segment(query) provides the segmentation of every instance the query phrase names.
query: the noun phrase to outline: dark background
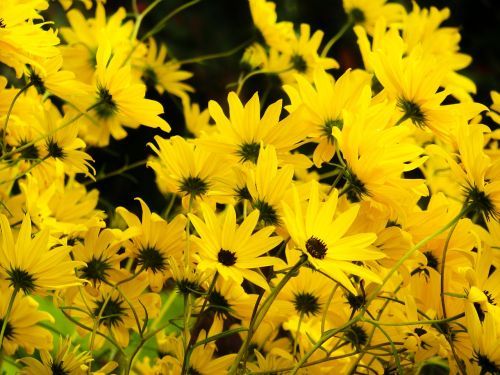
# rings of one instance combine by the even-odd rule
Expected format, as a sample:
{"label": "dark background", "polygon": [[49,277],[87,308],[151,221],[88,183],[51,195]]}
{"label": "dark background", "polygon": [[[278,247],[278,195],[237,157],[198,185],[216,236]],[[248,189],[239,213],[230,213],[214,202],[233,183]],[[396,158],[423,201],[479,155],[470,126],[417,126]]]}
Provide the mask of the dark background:
{"label": "dark background", "polygon": [[[176,15],[156,37],[160,41],[167,44],[170,56],[181,60],[230,50],[246,41],[255,40],[258,34],[253,25],[247,0],[205,0]],[[475,81],[478,90],[475,100],[490,106],[491,102],[489,94],[490,90],[499,90],[500,64],[499,56],[500,14],[494,0],[460,0],[446,1],[442,0],[426,1],[421,0],[417,2],[422,7],[435,6],[439,9],[449,7],[452,15],[443,25],[458,27],[462,35],[461,50],[473,57],[473,63],[462,72]],[[154,181],[154,173],[145,167],[139,167],[122,176],[113,177],[94,184],[101,192],[101,208],[108,210],[120,204],[136,212],[139,206],[133,199],[140,195],[155,211],[161,211],[166,206],[166,200],[158,190]],[[191,100],[199,103],[204,109],[210,99],[216,100],[225,108],[229,83],[236,81],[240,72],[239,62],[243,49],[231,56],[182,67],[194,73],[194,77],[188,81],[196,90]],[[312,32],[320,28],[325,34],[322,46],[341,28],[346,19],[340,0],[329,1],[313,0],[276,0],[278,20],[290,20],[298,26],[301,22],[310,23]],[[130,131],[127,139],[113,143],[106,150],[90,149],[89,153],[96,159],[96,170],[113,171],[128,163],[144,159],[151,153],[147,145],[159,131],[144,127]],[[331,72],[337,77],[350,67],[362,67],[354,33],[349,30],[332,49],[330,53],[341,65],[340,69]],[[162,102],[165,110],[164,117],[173,128],[172,134],[185,134],[183,117],[178,100],[167,95],[159,96],[152,90],[148,90],[148,97]],[[145,20],[139,35],[149,29],[167,14],[185,2],[168,0],[161,3]],[[244,102],[257,90],[269,84],[269,78],[255,77],[248,82],[242,93]],[[109,13],[120,6],[125,6],[130,11],[130,1],[108,0],[106,7]],[[279,91],[271,92],[266,105],[279,98]],[[152,1],[138,0],[140,10]],[[400,1],[407,9],[411,9],[411,1]]]}

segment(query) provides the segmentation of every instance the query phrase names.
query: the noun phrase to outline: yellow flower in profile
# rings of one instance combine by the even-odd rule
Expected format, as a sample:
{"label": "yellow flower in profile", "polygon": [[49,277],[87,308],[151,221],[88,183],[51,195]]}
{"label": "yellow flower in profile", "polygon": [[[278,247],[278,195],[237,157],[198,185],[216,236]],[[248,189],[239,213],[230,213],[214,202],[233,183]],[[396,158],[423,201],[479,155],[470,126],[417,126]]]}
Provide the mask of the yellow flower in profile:
{"label": "yellow flower in profile", "polygon": [[28,214],[24,217],[15,242],[14,236],[6,216],[0,214],[1,239],[0,246],[0,266],[4,275],[10,286],[27,294],[41,294],[49,290],[62,289],[83,284],[75,275],[75,269],[84,266],[83,262],[71,260],[69,255],[71,248],[67,246],[59,246],[49,249],[49,231],[45,229],[32,236],[31,220]]}
{"label": "yellow flower in profile", "polygon": [[140,202],[142,210],[142,216],[140,221],[138,217],[122,207],[116,208],[116,212],[124,219],[130,229],[134,230],[135,234],[131,235],[130,244],[125,244],[126,248],[137,261],[138,267],[144,269],[148,273],[150,288],[155,292],[160,292],[168,275],[168,260],[171,257],[178,261],[182,258],[183,251],[185,250],[185,235],[186,219],[184,215],[177,215],[170,223],[165,220],[155,213],[152,213],[146,203],[141,198],[135,198]]}
{"label": "yellow flower in profile", "polygon": [[323,163],[331,160],[335,152],[334,139],[332,132],[333,127],[343,128],[343,110],[355,111],[368,106],[371,96],[370,85],[370,76],[362,71],[347,71],[337,80],[321,69],[315,71],[313,83],[309,83],[302,75],[296,75],[297,87],[286,84],[283,88],[290,98],[291,104],[285,108],[290,112],[298,110],[301,106],[305,107],[302,116],[303,121],[307,123],[309,134],[313,141],[318,143],[313,154],[313,162],[318,168]]}
{"label": "yellow flower in profile", "polygon": [[184,120],[185,120],[186,129],[192,134],[196,137],[200,137],[204,134],[209,134],[213,132],[215,128],[210,122],[210,114],[207,107],[201,111],[199,103],[192,103],[189,98],[189,96],[182,100]]}
{"label": "yellow flower in profile", "polygon": [[282,242],[281,237],[273,236],[274,227],[268,226],[261,229],[257,232],[253,233],[259,218],[259,211],[255,210],[250,213],[239,226],[236,222],[236,215],[234,207],[229,204],[224,214],[217,217],[215,213],[209,206],[202,204],[201,209],[203,220],[192,214],[188,214],[199,236],[191,237],[197,248],[199,261],[198,266],[201,270],[209,269],[217,272],[225,279],[231,279],[240,285],[244,278],[268,291],[269,287],[264,277],[252,269],[268,266],[282,265],[283,261],[278,258],[270,256],[262,256]]}
{"label": "yellow flower in profile", "polygon": [[[38,309],[39,304],[32,297],[17,294],[14,300],[6,326],[1,349],[6,355],[13,355],[20,346],[29,354],[33,354],[35,349],[44,350],[52,349],[52,335],[50,331],[37,325],[43,321],[48,321],[54,324],[54,318],[48,313]],[[6,282],[2,280],[0,283],[0,326],[3,324],[7,311],[10,298],[13,291],[8,287]]]}
{"label": "yellow flower in profile", "polygon": [[280,50],[285,49],[287,45],[294,37],[293,23],[285,21],[277,22],[276,5],[274,2],[263,0],[249,0],[249,4],[252,17],[254,24],[261,33],[267,45],[273,48]]}
{"label": "yellow flower in profile", "polygon": [[36,64],[32,57],[51,57],[56,56],[60,53],[55,46],[59,44],[59,39],[56,32],[52,29],[44,30],[43,26],[48,23],[42,22],[33,22],[44,18],[37,12],[48,9],[48,2],[44,0],[28,0],[24,1],[14,0],[2,0],[0,3],[0,62],[5,64],[14,68],[18,77],[22,76],[25,64]]}
{"label": "yellow flower in profile", "polygon": [[258,93],[254,94],[244,106],[234,91],[228,95],[229,111],[229,119],[224,113],[220,105],[212,99],[209,103],[209,111],[216,124],[215,132],[199,139],[195,142],[213,152],[224,156],[235,163],[239,162],[243,164],[247,161],[256,164],[262,142],[265,147],[270,144],[274,146],[280,162],[298,165],[307,168],[311,166],[311,161],[303,154],[291,154],[292,150],[300,146],[300,142],[307,136],[306,127],[301,124],[296,114],[290,115],[280,121],[282,101],[280,100],[270,105],[261,117],[261,111]]}
{"label": "yellow flower in profile", "polygon": [[18,360],[26,366],[21,370],[20,374],[27,375],[51,375],[55,373],[77,375],[84,375],[89,373],[90,363],[92,360],[92,354],[87,351],[79,351],[79,345],[73,346],[72,348],[70,337],[64,340],[60,337],[57,352],[52,355],[46,350],[40,350],[40,357],[41,361],[31,357],[26,357]]}
{"label": "yellow flower in profile", "polygon": [[500,124],[500,93],[497,91],[491,91],[490,93],[492,101],[492,106],[491,104],[490,110],[487,114],[495,123]]}
{"label": "yellow flower in profile", "polygon": [[373,282],[381,282],[381,278],[366,267],[352,263],[384,258],[384,254],[369,247],[376,239],[376,235],[372,233],[359,233],[345,236],[356,217],[359,209],[359,205],[351,205],[346,211],[336,215],[338,199],[338,193],[335,189],[325,202],[321,200],[319,194],[319,186],[316,181],[312,181],[311,191],[307,208],[304,212],[297,190],[294,191],[294,201],[293,208],[283,203],[284,216],[283,221],[296,247],[306,254],[309,261],[315,268],[324,272],[356,295],[356,291],[348,275],[352,274]]}
{"label": "yellow flower in profile", "polygon": [[155,128],[160,128],[164,131],[169,132],[171,127],[159,116],[163,111],[163,107],[159,102],[145,98],[146,90],[145,85],[133,83],[130,64],[123,65],[125,56],[122,51],[112,49],[108,40],[102,39],[96,54],[97,63],[93,94],[89,94],[89,98],[80,110],[85,111],[92,109],[89,113],[96,121],[90,121],[84,116],[81,122],[86,125],[83,131],[84,138],[92,145],[104,146],[108,144],[110,136],[116,139],[123,139],[127,134],[123,127],[136,128],[143,125]]}
{"label": "yellow flower in profile", "polygon": [[155,89],[161,94],[166,91],[184,100],[188,98],[187,92],[194,92],[194,89],[183,81],[193,76],[191,72],[180,70],[181,65],[174,60],[170,61],[165,61],[167,56],[167,47],[162,43],[159,49],[154,38],[149,38],[148,53],[145,58],[137,59],[140,63],[142,71],[142,78],[145,84]]}
{"label": "yellow flower in profile", "polygon": [[179,136],[173,136],[168,140],[156,135],[155,140],[159,147],[151,143],[148,144],[159,158],[148,161],[147,166],[152,168],[156,173],[160,189],[166,192],[171,192],[182,195],[183,204],[186,208],[190,200],[197,200],[225,203],[231,202],[231,183],[232,179],[231,172],[218,156],[211,153]]}
{"label": "yellow flower in profile", "polygon": [[406,14],[405,7],[401,4],[393,2],[387,2],[387,0],[343,0],[343,8],[352,22],[365,28],[369,34],[373,34],[374,26],[377,20],[383,17],[389,24],[394,23],[400,23],[405,18]]}

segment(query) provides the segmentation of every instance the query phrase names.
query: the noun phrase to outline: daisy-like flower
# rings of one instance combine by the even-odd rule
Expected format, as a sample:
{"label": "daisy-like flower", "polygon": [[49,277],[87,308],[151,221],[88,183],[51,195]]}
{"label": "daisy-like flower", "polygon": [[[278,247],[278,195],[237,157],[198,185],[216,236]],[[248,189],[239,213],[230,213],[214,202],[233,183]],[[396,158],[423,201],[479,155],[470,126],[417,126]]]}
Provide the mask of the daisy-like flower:
{"label": "daisy-like flower", "polygon": [[249,0],[249,5],[253,21],[255,25],[262,35],[267,45],[278,50],[282,50],[287,48],[287,45],[294,37],[293,23],[285,21],[277,22],[276,5],[274,2],[263,0]]}
{"label": "daisy-like flower", "polygon": [[71,260],[69,253],[71,248],[67,246],[58,246],[49,250],[49,231],[45,229],[32,236],[31,220],[29,214],[24,216],[16,241],[6,216],[0,214],[1,239],[0,248],[0,266],[10,286],[27,294],[39,294],[49,290],[66,288],[83,284],[82,280],[78,279],[75,273],[75,269],[84,265],[82,262]]}
{"label": "daisy-like flower", "polygon": [[307,129],[299,120],[299,116],[293,114],[280,121],[282,101],[280,100],[270,105],[265,111],[262,117],[258,93],[254,94],[244,106],[234,91],[228,95],[229,111],[229,119],[224,113],[220,105],[213,100],[209,102],[209,111],[216,124],[215,132],[205,137],[200,138],[196,142],[215,153],[224,155],[235,163],[251,162],[255,164],[258,158],[262,142],[264,146],[270,144],[275,147],[279,161],[308,168],[311,164],[308,158],[300,154],[291,154],[290,151],[298,147],[307,134]]}
{"label": "daisy-like flower", "polygon": [[96,74],[94,80],[93,93],[89,93],[89,99],[81,108],[82,112],[92,109],[89,113],[96,121],[89,121],[86,116],[82,118],[82,123],[86,125],[83,131],[84,138],[91,144],[103,146],[108,144],[110,136],[116,139],[123,139],[127,134],[123,127],[135,128],[144,125],[155,128],[160,128],[166,132],[170,132],[170,126],[159,116],[163,111],[163,107],[159,102],[145,98],[146,90],[146,85],[133,82],[130,63],[124,63],[125,55],[123,50],[117,49],[113,50],[108,40],[103,36],[96,55]]}
{"label": "daisy-like flower", "polygon": [[[35,349],[52,349],[52,333],[37,324],[43,321],[48,321],[54,324],[54,318],[47,312],[38,310],[38,304],[32,297],[17,294],[14,300],[10,314],[7,322],[2,344],[1,349],[8,355],[13,355],[20,346],[29,354],[33,354]],[[5,281],[0,281],[0,327],[4,322],[12,292]]]}
{"label": "daisy-like flower", "polygon": [[46,350],[41,350],[40,353],[41,361],[31,357],[26,357],[18,360],[26,366],[21,370],[20,374],[27,375],[47,375],[60,374],[83,375],[88,374],[88,370],[92,359],[92,353],[85,351],[79,351],[79,345],[72,347],[70,337],[64,340],[60,337],[57,351],[53,356]]}
{"label": "daisy-like flower", "polygon": [[310,83],[301,75],[296,75],[297,88],[286,84],[283,88],[290,98],[291,104],[285,108],[291,113],[303,106],[302,117],[308,126],[309,134],[313,141],[318,143],[313,154],[313,160],[316,166],[320,167],[323,162],[329,162],[335,153],[334,138],[332,132],[333,127],[343,128],[343,110],[355,111],[368,106],[371,96],[370,85],[370,76],[360,70],[354,71],[349,70],[336,81],[323,70],[315,70],[314,75],[314,85]]}
{"label": "daisy-like flower", "polygon": [[56,56],[60,53],[55,46],[60,43],[55,31],[51,29],[45,31],[43,27],[47,23],[41,22],[34,23],[33,20],[38,20],[43,19],[38,12],[48,8],[48,2],[44,0],[29,0],[21,2],[17,0],[5,0],[0,3],[0,62],[12,67],[16,70],[16,75],[20,78],[26,64],[36,64],[32,57],[51,57]]}
{"label": "daisy-like flower", "polygon": [[138,217],[122,207],[118,207],[116,211],[125,221],[131,230],[132,228],[136,233],[131,236],[131,243],[125,245],[128,250],[131,254],[137,260],[138,266],[147,271],[151,289],[155,292],[160,292],[167,277],[168,263],[169,256],[178,261],[182,258],[183,251],[185,248],[185,235],[186,219],[184,215],[178,215],[169,223],[155,213],[151,213],[150,209],[142,199],[136,198],[140,202],[142,210],[142,216],[141,221]]}
{"label": "daisy-like flower", "polygon": [[200,137],[204,134],[209,134],[213,132],[215,128],[210,122],[210,114],[207,107],[201,111],[199,103],[192,103],[188,97],[182,100],[183,108],[183,112],[186,128],[188,131],[196,137]]}
{"label": "daisy-like flower", "polygon": [[124,257],[124,255],[119,255],[118,252],[123,244],[123,239],[120,237],[125,237],[125,235],[119,235],[117,229],[106,229],[102,230],[98,227],[92,227],[84,234],[83,243],[77,243],[73,248],[72,252],[76,260],[84,262],[85,266],[81,267],[78,271],[80,277],[90,282],[92,287],[98,287],[102,282],[106,283],[111,282],[112,277],[117,277],[117,273],[120,267],[120,262]]}
{"label": "daisy-like flower", "polygon": [[151,143],[148,144],[159,158],[151,160],[146,164],[155,171],[160,189],[166,192],[171,192],[182,195],[183,204],[186,208],[190,200],[196,200],[225,203],[231,202],[231,196],[232,177],[231,172],[219,157],[197,145],[189,142],[179,136],[174,136],[168,139],[156,135],[155,140],[159,147]]}
{"label": "daisy-like flower", "polygon": [[367,30],[369,34],[373,34],[373,31],[376,21],[382,17],[390,24],[400,22],[404,19],[406,12],[404,6],[401,4],[393,2],[390,3],[385,0],[343,0],[343,8],[353,23],[364,26],[363,27]]}
{"label": "daisy-like flower", "polygon": [[345,236],[356,217],[359,209],[359,205],[352,205],[346,211],[336,215],[338,199],[338,193],[335,189],[325,202],[320,200],[318,183],[313,180],[307,209],[304,211],[297,192],[295,189],[293,209],[283,202],[284,215],[283,220],[295,246],[307,255],[309,262],[316,268],[327,274],[354,294],[356,292],[348,275],[352,274],[371,281],[380,282],[380,277],[366,267],[354,264],[354,260],[358,262],[383,258],[383,253],[368,247],[377,239],[375,233],[359,233]]}
{"label": "daisy-like flower", "polygon": [[188,99],[188,92],[195,92],[192,87],[182,81],[192,77],[192,73],[184,70],[180,70],[181,66],[176,60],[166,62],[167,53],[167,49],[165,45],[161,44],[159,50],[154,38],[149,38],[148,53],[145,59],[139,59],[142,71],[142,78],[145,84],[156,89],[161,94],[166,91],[184,100]]}
{"label": "daisy-like flower", "polygon": [[[127,281],[131,276],[129,272],[123,271],[119,278],[115,279],[116,283],[123,281],[119,286],[120,292],[112,285],[102,284],[97,295],[90,294],[85,291],[76,295],[72,304],[80,309],[71,311],[73,316],[78,319],[85,326],[92,327],[95,320],[99,319],[97,329],[103,335],[113,337],[120,346],[127,347],[130,336],[130,329],[138,331],[136,316],[139,322],[144,322],[146,315],[150,318],[154,318],[158,314],[161,302],[159,294],[155,293],[144,293],[149,284],[147,275],[143,273],[132,279]],[[99,348],[104,342],[103,336],[95,335],[94,348]],[[77,328],[81,335],[90,333],[78,327]],[[134,314],[132,308],[136,310]]]}
{"label": "daisy-like flower", "polygon": [[292,166],[286,165],[282,168],[278,169],[278,161],[275,149],[271,144],[264,149],[261,149],[255,169],[249,171],[246,187],[251,198],[251,203],[254,208],[258,209],[260,214],[259,219],[265,225],[279,225],[281,220],[281,202],[285,197],[293,178],[294,170]]}
{"label": "daisy-like flower", "polygon": [[324,33],[320,30],[315,31],[312,36],[309,24],[301,24],[299,35],[294,37],[286,47],[287,47],[283,52],[284,55],[288,56],[291,69],[288,71],[280,73],[280,77],[284,83],[289,83],[293,82],[295,73],[303,75],[309,81],[313,81],[313,74],[316,69],[321,69],[326,70],[338,68],[339,64],[332,58],[318,56],[318,52]]}
{"label": "daisy-like flower", "polygon": [[192,214],[188,214],[192,223],[200,237],[193,236],[192,240],[197,246],[199,262],[198,266],[201,270],[208,269],[216,271],[225,279],[231,279],[240,285],[244,278],[268,291],[268,283],[261,275],[252,269],[265,266],[282,265],[283,261],[278,258],[262,255],[275,247],[282,242],[281,237],[271,236],[275,228],[271,226],[265,227],[253,234],[259,218],[259,211],[255,210],[250,213],[241,224],[237,226],[234,206],[229,205],[224,214],[217,217],[214,211],[209,206],[202,204],[201,209],[203,220]]}
{"label": "daisy-like flower", "polygon": [[462,186],[466,204],[474,211],[483,215],[488,220],[498,220],[500,217],[500,158],[492,159],[484,152],[484,132],[486,128],[480,125],[469,125],[463,122],[459,125],[457,133],[458,154],[460,161],[459,165],[453,155],[436,145],[430,145],[426,148],[431,152],[444,157],[457,181]]}

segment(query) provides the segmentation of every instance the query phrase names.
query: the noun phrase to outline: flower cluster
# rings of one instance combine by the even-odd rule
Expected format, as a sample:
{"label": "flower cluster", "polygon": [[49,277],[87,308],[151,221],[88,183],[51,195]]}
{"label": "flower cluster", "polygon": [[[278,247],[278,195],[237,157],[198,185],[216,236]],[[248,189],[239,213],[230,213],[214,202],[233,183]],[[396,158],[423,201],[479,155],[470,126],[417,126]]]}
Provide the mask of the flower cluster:
{"label": "flower cluster", "polygon": [[[476,84],[460,71],[471,63],[471,57],[459,50],[459,28],[441,26],[450,15],[448,9],[406,7],[383,0],[343,0],[346,23],[330,40],[309,25],[279,20],[273,1],[251,0],[244,4],[259,35],[241,54],[241,74],[224,101],[211,100],[205,109],[193,101],[196,77],[167,55],[167,47],[157,36],[170,18],[201,0],[184,3],[148,29],[144,20],[160,8],[161,0],[143,2],[135,0],[110,12],[106,1],[1,0],[0,17],[0,365],[20,374],[174,374],[321,373],[357,374],[420,373],[433,366],[445,367],[451,374],[500,374],[500,155],[500,94],[493,92],[490,107],[475,101]],[[151,156],[130,168],[146,166],[157,179],[150,182],[166,197],[166,207],[154,207],[146,197],[136,197],[136,206],[103,208],[99,190],[88,187],[105,176],[96,174],[92,150],[108,147],[142,125],[156,129],[157,135],[144,145]],[[337,60],[329,56],[332,46],[348,31],[356,37],[363,68],[341,70]],[[245,84],[258,74],[271,78],[280,98],[269,101],[265,90],[245,94]],[[181,107],[186,124],[173,123],[161,102],[145,96],[154,90],[157,98],[167,94]],[[48,19],[54,7],[67,18],[63,26]],[[181,136],[183,125],[190,135]]]}

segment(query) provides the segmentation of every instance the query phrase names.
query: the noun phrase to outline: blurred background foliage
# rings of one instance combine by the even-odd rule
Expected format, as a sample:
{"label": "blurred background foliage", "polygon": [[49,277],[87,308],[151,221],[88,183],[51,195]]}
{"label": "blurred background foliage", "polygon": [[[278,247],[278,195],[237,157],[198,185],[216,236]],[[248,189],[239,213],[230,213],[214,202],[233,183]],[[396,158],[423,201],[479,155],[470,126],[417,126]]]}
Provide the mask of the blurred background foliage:
{"label": "blurred background foliage", "polygon": [[[240,60],[245,46],[260,39],[252,21],[247,0],[203,0],[193,6],[175,15],[161,32],[156,35],[156,40],[167,45],[169,57],[181,60],[232,50],[239,46],[239,50],[230,56],[183,65],[183,69],[191,71],[194,75],[188,82],[197,90],[191,97],[192,102],[197,102],[204,109],[210,99],[217,100],[225,109],[227,105],[226,97],[230,89],[229,85],[237,80],[241,71]],[[463,72],[475,81],[478,89],[475,100],[490,106],[490,90],[499,90],[500,64],[500,44],[498,40],[500,33],[500,12],[496,0],[418,0],[419,7],[450,7],[451,17],[442,25],[458,27],[462,36],[461,51],[473,57],[473,63]],[[166,207],[168,199],[162,195],[156,187],[154,172],[142,165],[121,175],[110,177],[89,185],[98,188],[101,193],[100,206],[110,214],[120,205],[137,212],[140,206],[133,199],[140,196],[154,209],[159,212]],[[279,20],[291,20],[297,28],[300,23],[310,23],[312,31],[319,29],[324,31],[323,45],[340,29],[346,20],[341,0],[275,0]],[[153,141],[153,137],[161,132],[155,129],[141,127],[128,130],[129,136],[121,141],[112,140],[110,146],[105,149],[92,148],[88,152],[94,157],[96,170],[100,173],[108,173],[147,158],[151,154],[147,143]],[[354,33],[350,30],[335,44],[329,54],[340,63],[340,69],[329,71],[337,78],[348,68],[362,67]],[[164,117],[172,127],[172,134],[186,135],[180,100],[165,94],[161,96],[149,87],[147,97],[162,102],[165,112]],[[270,90],[265,105],[286,96],[281,93],[278,79],[268,76],[257,76],[248,81],[242,93],[242,98],[245,102],[256,91]],[[149,30],[166,15],[187,2],[180,0],[164,0],[144,21],[138,36]],[[67,24],[62,8],[55,1],[44,16],[48,19],[54,20],[57,27]],[[129,0],[108,0],[106,6],[109,15],[121,6],[131,9]],[[138,9],[144,9],[152,0],[138,0]],[[407,9],[411,9],[411,1],[400,1]],[[86,14],[93,17],[92,11]]]}

